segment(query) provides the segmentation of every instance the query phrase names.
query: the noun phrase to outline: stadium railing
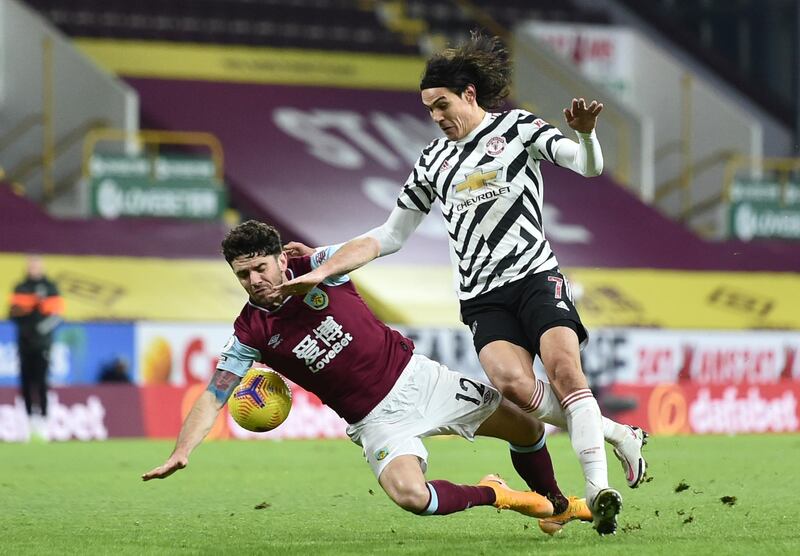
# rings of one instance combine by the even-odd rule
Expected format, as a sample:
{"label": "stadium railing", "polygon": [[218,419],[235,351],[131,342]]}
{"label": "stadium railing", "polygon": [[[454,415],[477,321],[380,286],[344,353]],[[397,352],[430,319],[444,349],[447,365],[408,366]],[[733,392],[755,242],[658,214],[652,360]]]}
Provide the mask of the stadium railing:
{"label": "stadium railing", "polygon": [[115,142],[128,149],[140,151],[142,146],[146,145],[153,148],[156,154],[163,145],[176,145],[186,147],[204,147],[209,150],[216,170],[216,176],[219,183],[223,183],[224,171],[224,157],[221,143],[217,137],[211,133],[205,132],[174,131],[170,130],[148,130],[128,131],[123,129],[105,128],[100,128],[89,131],[86,135],[83,146],[82,169],[82,177],[87,180],[89,176],[90,161],[97,145],[103,142]]}

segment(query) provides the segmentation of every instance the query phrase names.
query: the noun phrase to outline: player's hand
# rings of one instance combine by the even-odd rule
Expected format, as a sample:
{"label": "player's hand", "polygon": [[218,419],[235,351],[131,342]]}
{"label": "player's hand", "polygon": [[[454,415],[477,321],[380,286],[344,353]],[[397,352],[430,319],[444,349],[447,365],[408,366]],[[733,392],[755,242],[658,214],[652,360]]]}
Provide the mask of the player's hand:
{"label": "player's hand", "polygon": [[277,288],[280,293],[285,296],[294,296],[305,295],[321,282],[325,278],[316,274],[314,270],[308,273],[283,283]]}
{"label": "player's hand", "polygon": [[168,477],[177,471],[184,468],[188,465],[188,458],[184,457],[180,457],[173,455],[162,465],[153,469],[150,471],[142,475],[142,480],[147,481],[153,479],[163,479]]}
{"label": "player's hand", "polygon": [[295,257],[308,256],[313,255],[315,251],[314,248],[309,247],[299,242],[290,242],[283,246],[284,252],[290,257]]}
{"label": "player's hand", "polygon": [[599,115],[603,108],[603,104],[594,100],[587,106],[584,98],[572,100],[571,107],[564,109],[564,114],[566,121],[570,128],[582,133],[589,133],[595,128],[598,115]]}

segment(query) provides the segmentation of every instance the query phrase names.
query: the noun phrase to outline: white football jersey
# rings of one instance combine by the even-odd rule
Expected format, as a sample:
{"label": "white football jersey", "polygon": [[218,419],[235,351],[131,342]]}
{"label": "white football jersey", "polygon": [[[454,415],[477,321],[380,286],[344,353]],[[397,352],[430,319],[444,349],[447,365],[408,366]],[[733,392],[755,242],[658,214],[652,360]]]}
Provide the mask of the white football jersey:
{"label": "white football jersey", "polygon": [[558,129],[524,110],[512,110],[504,113],[488,113],[478,127],[462,140],[452,141],[443,137],[434,141],[423,150],[397,201],[400,208],[428,213],[434,201],[438,198],[450,239],[450,254],[459,276],[459,299],[466,300],[528,275],[556,268],[558,263],[545,237],[542,220],[543,182],[539,166],[541,159],[554,163],[555,143],[566,139]]}

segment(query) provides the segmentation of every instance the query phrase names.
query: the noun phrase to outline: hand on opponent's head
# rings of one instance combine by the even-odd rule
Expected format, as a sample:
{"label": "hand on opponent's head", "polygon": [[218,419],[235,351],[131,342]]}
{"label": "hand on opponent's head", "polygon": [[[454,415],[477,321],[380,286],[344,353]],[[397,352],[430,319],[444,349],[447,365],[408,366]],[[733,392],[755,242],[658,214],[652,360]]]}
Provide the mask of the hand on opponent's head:
{"label": "hand on opponent's head", "polygon": [[309,256],[314,254],[315,250],[312,248],[302,243],[298,242],[289,242],[283,246],[284,253],[290,257],[296,257]]}

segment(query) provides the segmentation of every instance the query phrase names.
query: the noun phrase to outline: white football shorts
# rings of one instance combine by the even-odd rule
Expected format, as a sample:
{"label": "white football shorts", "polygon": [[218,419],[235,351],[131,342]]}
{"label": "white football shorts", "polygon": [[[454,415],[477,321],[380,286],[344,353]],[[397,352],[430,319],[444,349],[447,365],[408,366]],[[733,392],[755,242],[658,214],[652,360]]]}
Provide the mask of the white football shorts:
{"label": "white football shorts", "polygon": [[416,455],[421,461],[423,472],[427,469],[427,451],[421,441],[423,437],[439,435],[459,435],[471,441],[480,425],[496,410],[502,399],[501,394],[491,386],[456,372],[422,355],[414,354],[393,387],[383,400],[361,420],[347,427],[347,433],[352,441],[363,447],[364,455],[377,478],[394,458],[403,455]]}

